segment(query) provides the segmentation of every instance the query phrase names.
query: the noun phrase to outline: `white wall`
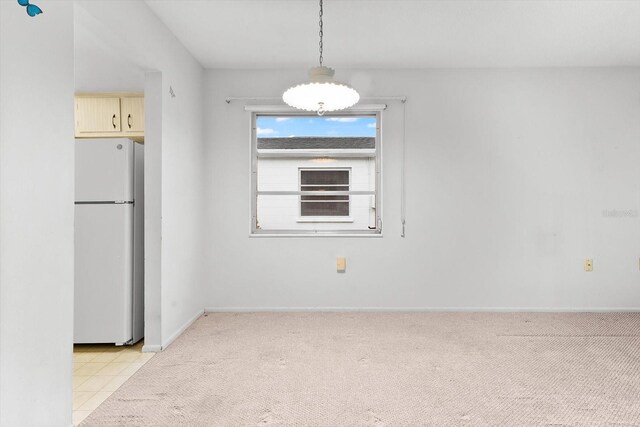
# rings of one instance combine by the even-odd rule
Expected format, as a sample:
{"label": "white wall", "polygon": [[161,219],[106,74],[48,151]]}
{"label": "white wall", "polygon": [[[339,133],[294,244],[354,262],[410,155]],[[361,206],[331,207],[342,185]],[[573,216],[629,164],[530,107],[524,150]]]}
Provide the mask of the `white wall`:
{"label": "white wall", "polygon": [[44,2],[39,4],[45,12],[33,19],[14,1],[0,1],[0,379],[0,426],[71,426],[72,401],[73,259],[74,172],[73,127],[73,3],[69,1]]}
{"label": "white wall", "polygon": [[[594,69],[441,70],[381,71],[338,70],[340,79],[350,82],[366,96],[407,95],[407,236],[401,239],[400,213],[401,105],[392,101],[382,117],[383,159],[383,238],[249,238],[250,199],[249,194],[250,119],[240,102],[224,103],[226,96],[279,96],[280,91],[305,78],[305,70],[275,71],[215,70],[206,73],[208,219],[209,229],[207,256],[211,272],[203,304],[213,309],[336,308],[479,309],[640,309],[640,218],[640,68]],[[604,210],[635,210],[637,216],[613,218],[602,216]],[[336,274],[335,257],[347,256],[347,273]],[[583,271],[584,258],[594,258],[595,271],[587,273]]]}
{"label": "white wall", "polygon": [[[96,61],[91,59],[87,60],[79,59],[76,63],[75,69],[76,83],[76,93],[97,92],[143,92],[145,85],[145,75],[144,71],[135,65],[114,56],[104,56],[100,55],[100,60]],[[85,58],[82,51],[76,50],[76,58]]]}
{"label": "white wall", "polygon": [[[203,69],[143,1],[119,0],[84,0],[76,2],[79,7],[76,16],[96,37],[113,51],[122,54],[122,59],[152,73],[145,87],[145,96],[150,99],[149,87],[160,91],[151,97],[161,103],[161,108],[151,108],[147,99],[146,127],[155,125],[161,119],[161,127],[145,137],[145,193],[146,197],[145,222],[145,245],[146,332],[145,348],[158,349],[167,345],[203,308],[201,297],[204,278],[204,208],[203,101]],[[154,111],[161,113],[155,120],[147,115]],[[171,87],[176,97],[168,94]]]}
{"label": "white wall", "polygon": [[82,12],[81,8],[76,8],[76,12],[79,16],[74,20],[75,84],[76,92],[143,92],[145,84],[145,73],[138,65],[132,62],[127,57],[120,49],[116,50],[99,38],[82,18]]}

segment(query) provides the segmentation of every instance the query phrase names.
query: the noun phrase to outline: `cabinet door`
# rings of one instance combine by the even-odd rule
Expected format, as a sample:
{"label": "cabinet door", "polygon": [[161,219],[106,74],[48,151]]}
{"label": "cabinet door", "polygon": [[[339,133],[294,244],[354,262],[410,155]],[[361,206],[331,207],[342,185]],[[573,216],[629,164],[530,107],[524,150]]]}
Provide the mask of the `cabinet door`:
{"label": "cabinet door", "polygon": [[120,98],[116,97],[98,97],[94,98],[88,97],[78,97],[76,100],[76,134],[101,132],[106,133],[117,132],[121,132],[120,117]]}
{"label": "cabinet door", "polygon": [[126,133],[139,133],[144,131],[144,97],[125,97],[121,99],[122,106],[123,130]]}

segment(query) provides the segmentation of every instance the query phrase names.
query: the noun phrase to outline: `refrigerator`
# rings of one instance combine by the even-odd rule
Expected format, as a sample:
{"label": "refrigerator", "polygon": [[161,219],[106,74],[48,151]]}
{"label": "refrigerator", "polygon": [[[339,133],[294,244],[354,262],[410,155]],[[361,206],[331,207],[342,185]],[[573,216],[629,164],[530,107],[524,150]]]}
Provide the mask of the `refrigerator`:
{"label": "refrigerator", "polygon": [[113,343],[117,345],[133,344],[143,338],[144,330],[144,206],[143,182],[144,146],[129,139],[118,138],[114,139],[75,139],[75,276],[74,299],[74,343]]}

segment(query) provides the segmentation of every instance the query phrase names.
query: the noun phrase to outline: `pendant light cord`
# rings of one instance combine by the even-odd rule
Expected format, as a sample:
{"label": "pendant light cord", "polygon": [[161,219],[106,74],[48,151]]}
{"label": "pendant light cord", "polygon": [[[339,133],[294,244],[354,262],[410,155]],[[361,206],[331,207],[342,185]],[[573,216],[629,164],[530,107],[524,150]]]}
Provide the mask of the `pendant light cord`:
{"label": "pendant light cord", "polygon": [[323,0],[320,0],[319,3],[319,63],[322,68],[323,65]]}

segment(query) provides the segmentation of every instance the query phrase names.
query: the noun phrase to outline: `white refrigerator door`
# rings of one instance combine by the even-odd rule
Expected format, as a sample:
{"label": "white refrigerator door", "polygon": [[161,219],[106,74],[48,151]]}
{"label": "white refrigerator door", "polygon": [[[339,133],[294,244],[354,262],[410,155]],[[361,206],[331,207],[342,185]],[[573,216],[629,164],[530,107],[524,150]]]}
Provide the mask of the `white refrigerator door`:
{"label": "white refrigerator door", "polygon": [[75,144],[75,201],[133,201],[134,194],[133,181],[134,143],[130,140],[122,138],[118,139],[76,139]]}
{"label": "white refrigerator door", "polygon": [[135,343],[144,337],[144,145],[135,142],[135,174],[134,183],[135,187],[134,222],[134,255],[133,259],[134,267],[133,326],[133,342]]}
{"label": "white refrigerator door", "polygon": [[133,204],[81,204],[75,206],[75,290],[74,343],[110,343],[123,344],[132,339],[132,321],[133,267],[132,263],[133,237]]}

